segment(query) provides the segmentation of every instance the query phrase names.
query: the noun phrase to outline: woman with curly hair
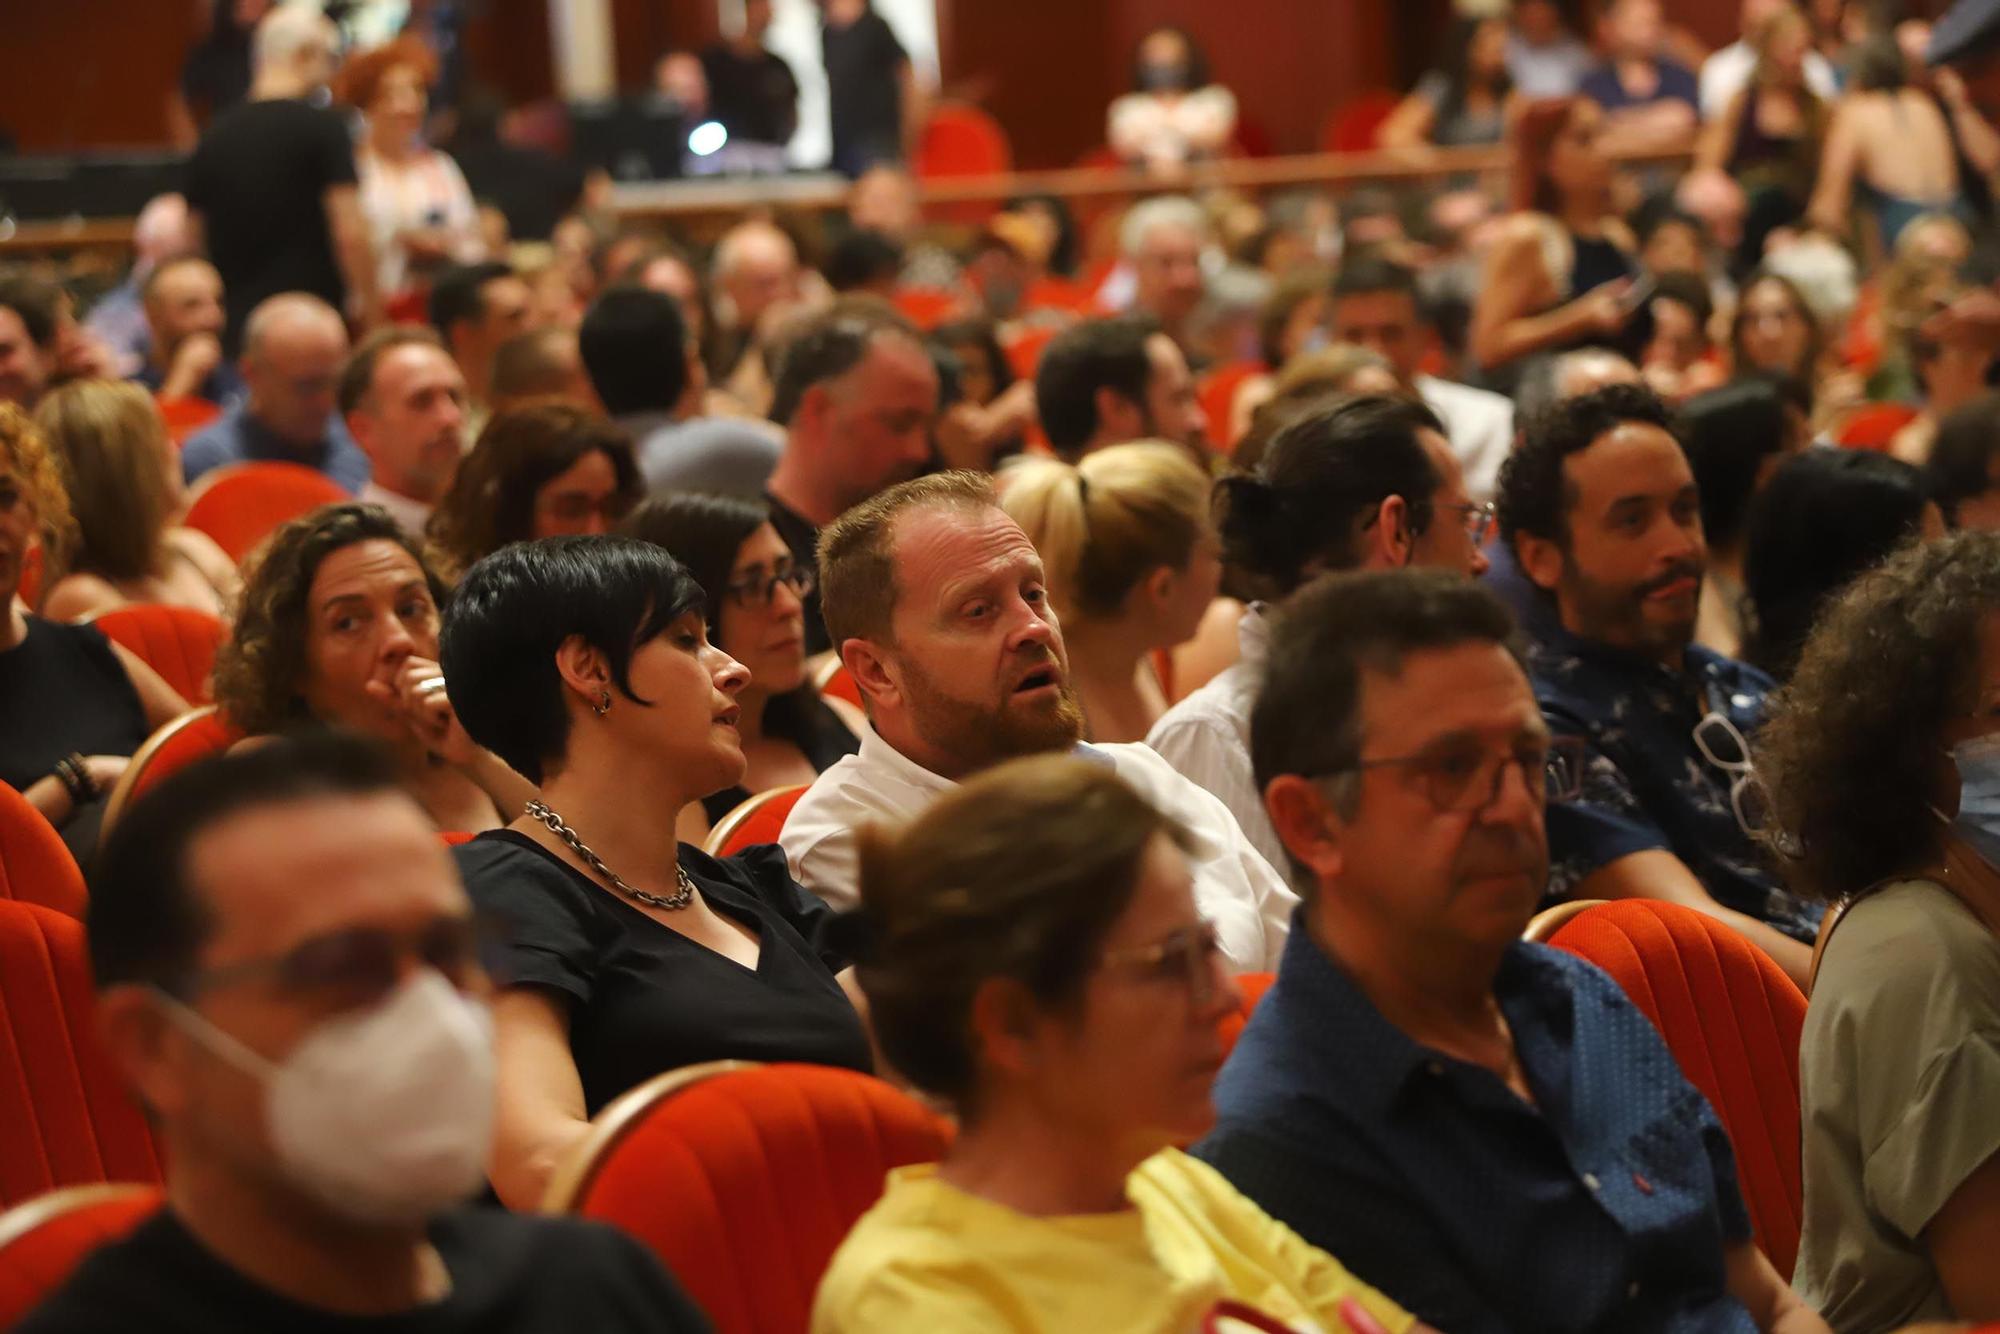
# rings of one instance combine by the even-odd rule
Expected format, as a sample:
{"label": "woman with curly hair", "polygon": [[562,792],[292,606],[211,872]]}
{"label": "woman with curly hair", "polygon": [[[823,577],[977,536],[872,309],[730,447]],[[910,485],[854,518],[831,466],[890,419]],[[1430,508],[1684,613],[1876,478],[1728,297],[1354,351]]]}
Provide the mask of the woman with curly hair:
{"label": "woman with curly hair", "polygon": [[27,613],[13,593],[21,580],[30,547],[39,539],[46,564],[60,569],[73,536],[74,522],[58,468],[34,422],[14,404],[0,404],[0,589],[7,593],[5,616],[0,621],[0,780],[16,789],[61,832],[79,857],[94,846],[103,801],[148,732],[188,710],[186,702],[144,662],[91,626],[64,624]]}
{"label": "woman with curly hair", "polygon": [[440,610],[446,587],[393,517],[380,507],[349,503],[325,507],[280,527],[248,573],[239,616],[214,665],[215,696],[225,718],[254,738],[316,723],[360,732],[387,744],[399,762],[405,786],[442,830],[476,832],[502,825],[534,795],[532,785],[466,736],[451,705],[438,663]]}
{"label": "woman with curly hair", "polygon": [[2000,1225],[2000,1126],[1992,1112],[2000,1080],[2000,533],[1968,533],[1902,550],[1853,585],[1822,617],[1760,738],[1758,764],[1770,789],[1779,847],[1792,863],[1794,890],[1847,908],[1826,931],[1801,1046],[1804,1206],[1795,1287],[1842,1334],[1892,1329],[1910,1322],[2000,1320],[2000,1283],[1990,1253]]}

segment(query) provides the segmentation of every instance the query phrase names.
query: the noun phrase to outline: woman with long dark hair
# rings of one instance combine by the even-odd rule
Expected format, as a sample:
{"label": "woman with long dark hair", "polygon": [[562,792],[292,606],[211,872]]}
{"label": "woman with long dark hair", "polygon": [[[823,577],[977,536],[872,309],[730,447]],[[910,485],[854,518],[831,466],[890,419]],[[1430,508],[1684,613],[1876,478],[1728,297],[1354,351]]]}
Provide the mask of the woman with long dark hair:
{"label": "woman with long dark hair", "polygon": [[1406,148],[1424,145],[1461,146],[1498,144],[1503,139],[1505,114],[1513,88],[1506,63],[1508,26],[1504,17],[1456,19],[1448,37],[1445,58],[1440,67],[1424,75],[1378,130],[1378,141],[1384,148]]}

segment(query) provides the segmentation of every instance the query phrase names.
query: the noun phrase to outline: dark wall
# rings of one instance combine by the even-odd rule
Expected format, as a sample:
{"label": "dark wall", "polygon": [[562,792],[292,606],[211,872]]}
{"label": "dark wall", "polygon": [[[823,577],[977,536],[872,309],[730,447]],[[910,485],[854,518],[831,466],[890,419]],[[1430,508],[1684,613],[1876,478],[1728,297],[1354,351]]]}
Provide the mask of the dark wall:
{"label": "dark wall", "polygon": [[4,51],[4,74],[0,74],[0,125],[16,139],[22,152],[54,153],[73,149],[161,145],[167,141],[167,112],[183,57],[204,28],[208,0],[9,0],[0,7],[0,51]]}

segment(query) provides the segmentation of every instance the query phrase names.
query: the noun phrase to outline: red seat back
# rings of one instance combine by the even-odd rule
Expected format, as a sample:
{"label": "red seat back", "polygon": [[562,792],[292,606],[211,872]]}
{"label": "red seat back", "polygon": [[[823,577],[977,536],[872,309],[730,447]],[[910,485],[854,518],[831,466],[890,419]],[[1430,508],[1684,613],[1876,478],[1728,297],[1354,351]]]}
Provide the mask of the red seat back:
{"label": "red seat back", "polygon": [[346,491],[324,474],[296,463],[254,462],[221,467],[199,479],[184,525],[207,533],[234,560],[240,561],[281,524],[323,506],[352,499]]}
{"label": "red seat back", "polygon": [[162,780],[204,756],[221,753],[244,737],[242,730],[225,719],[213,705],[194,710],[161,727],[135,753],[108,802],[103,823],[106,833],[128,805]]}
{"label": "red seat back", "polygon": [[1267,374],[1268,370],[1261,362],[1239,361],[1225,364],[1206,373],[1198,383],[1198,397],[1207,421],[1208,438],[1212,448],[1226,453],[1235,443],[1230,434],[1231,417],[1236,395],[1246,381],[1257,375]]}
{"label": "red seat back", "polygon": [[950,1138],[946,1123],[885,1082],[845,1069],[800,1065],[745,1066],[739,1062],[663,1075],[604,1109],[586,1176],[548,1204],[612,1224],[643,1241],[658,1255],[723,1334],[795,1334],[807,1328],[814,1292],[832,1253],[860,1216],[880,1198],[889,1168],[941,1158]]}
{"label": "red seat back", "polygon": [[1321,151],[1340,153],[1371,151],[1378,147],[1378,131],[1400,103],[1401,97],[1393,91],[1377,89],[1361,93],[1329,114],[1322,128]]}
{"label": "red seat back", "polygon": [[715,856],[732,856],[751,846],[776,843],[791,810],[809,788],[802,784],[768,790],[751,796],[718,822],[705,842],[704,850]]}
{"label": "red seat back", "polygon": [[1225,1057],[1231,1052],[1256,1007],[1275,980],[1275,974],[1268,971],[1238,974],[1235,981],[1243,1000],[1239,1009],[1223,1019],[1220,1027]]}
{"label": "red seat back", "polygon": [[0,784],[0,898],[34,903],[80,919],[87,901],[82,874],[60,835],[22,795],[6,784]]}
{"label": "red seat back", "polygon": [[1918,410],[1910,405],[1898,403],[1875,403],[1865,405],[1853,411],[1841,424],[1836,434],[1837,443],[1846,448],[1878,452],[1888,450],[1896,434],[1917,418]]}
{"label": "red seat back", "polygon": [[43,590],[42,586],[45,562],[45,554],[40,542],[36,541],[29,546],[23,557],[20,576],[15,592],[31,610],[39,606]]}
{"label": "red seat back", "polygon": [[216,653],[228,630],[217,617],[195,609],[151,604],[134,604],[104,612],[91,621],[105,634],[148,664],[192,705],[211,701],[210,675]]}
{"label": "red seat back", "polygon": [[1788,1281],[1796,1259],[1802,1216],[1800,1137],[1799,1049],[1806,1001],[1779,966],[1738,933],[1710,916],[1677,905],[1633,899],[1603,903],[1584,911],[1557,930],[1550,942],[1605,969],[1660,1031],[1685,1076],[1712,1104],[1734,1147],[1740,1183],[1758,1243]]}
{"label": "red seat back", "polygon": [[[999,122],[981,108],[962,102],[944,101],[934,107],[919,138],[912,166],[920,181],[954,177],[1000,175],[1012,170],[1011,142]],[[934,207],[928,211],[945,221],[968,225],[983,221],[997,210],[997,201],[978,201]]]}
{"label": "red seat back", "polygon": [[162,1166],[149,1127],[99,1047],[94,1027],[94,997],[82,922],[36,904],[0,900],[0,1009],[4,1009],[4,1028],[0,1028],[0,1127],[0,1205],[10,1205],[54,1187],[114,1181],[158,1183]]}
{"label": "red seat back", "polygon": [[815,686],[822,695],[841,700],[859,709],[865,708],[861,691],[844,663],[835,660],[829,668],[823,670]]}
{"label": "red seat back", "polygon": [[30,1199],[0,1214],[0,1330],[10,1330],[63,1283],[91,1251],[125,1236],[159,1208],[160,1192],[154,1187],[128,1183],[69,1187]]}
{"label": "red seat back", "polygon": [[170,438],[176,446],[183,444],[191,435],[221,416],[221,408],[208,400],[190,396],[156,397],[156,402]]}

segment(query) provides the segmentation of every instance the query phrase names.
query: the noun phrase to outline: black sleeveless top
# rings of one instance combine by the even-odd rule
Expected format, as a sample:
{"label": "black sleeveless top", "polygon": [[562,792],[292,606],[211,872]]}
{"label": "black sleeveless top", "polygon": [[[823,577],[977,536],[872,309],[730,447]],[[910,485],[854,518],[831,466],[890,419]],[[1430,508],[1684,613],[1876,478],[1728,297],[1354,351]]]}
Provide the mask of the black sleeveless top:
{"label": "black sleeveless top", "polygon": [[51,773],[57,761],[71,754],[129,756],[148,736],[147,720],[135,688],[104,634],[92,626],[58,623],[29,614],[24,642],[0,655],[0,780],[20,790]]}
{"label": "black sleeveless top", "polygon": [[[809,685],[768,700],[764,720],[765,733],[791,742],[799,748],[816,772],[823,773],[842,757],[858,752],[859,741],[842,720]],[[711,828],[753,794],[740,784],[703,798],[703,808]]]}
{"label": "black sleeveless top", "polygon": [[[1580,297],[1602,284],[1622,278],[1639,276],[1639,268],[1631,255],[1604,237],[1588,238],[1571,233],[1572,261],[1569,278],[1569,300]],[[1605,347],[1619,352],[1637,363],[1651,339],[1653,323],[1648,303],[1637,309],[1620,329],[1610,333],[1585,335],[1553,351],[1592,346]]]}

